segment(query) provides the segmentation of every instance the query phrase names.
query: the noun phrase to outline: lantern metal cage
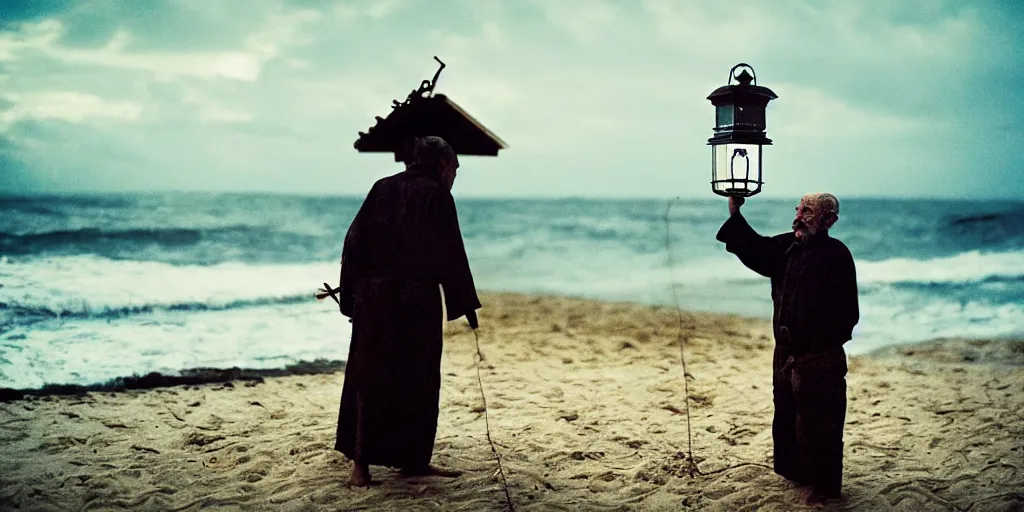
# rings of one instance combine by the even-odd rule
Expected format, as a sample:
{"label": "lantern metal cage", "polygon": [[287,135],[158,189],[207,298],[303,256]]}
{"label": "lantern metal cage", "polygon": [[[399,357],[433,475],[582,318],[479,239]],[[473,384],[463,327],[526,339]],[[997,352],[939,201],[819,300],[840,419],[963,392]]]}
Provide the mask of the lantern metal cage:
{"label": "lantern metal cage", "polygon": [[[779,97],[768,88],[756,85],[756,74],[751,66],[741,62],[730,70],[727,85],[718,88],[707,97],[716,108],[716,124],[713,135],[708,141],[712,151],[712,192],[722,196],[750,197],[760,192],[763,184],[763,146],[773,144],[765,135],[766,124],[765,110],[768,102]],[[738,75],[734,74],[738,68],[746,68]],[[734,77],[739,84],[731,83]]]}

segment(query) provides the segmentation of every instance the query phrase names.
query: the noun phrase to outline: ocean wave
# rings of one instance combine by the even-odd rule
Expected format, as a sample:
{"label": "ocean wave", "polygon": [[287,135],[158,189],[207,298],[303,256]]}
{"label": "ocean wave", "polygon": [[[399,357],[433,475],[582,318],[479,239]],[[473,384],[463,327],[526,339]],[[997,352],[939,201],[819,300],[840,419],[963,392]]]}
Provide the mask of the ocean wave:
{"label": "ocean wave", "polygon": [[954,217],[950,220],[950,225],[957,225],[970,224],[982,222],[986,222],[1000,219],[1001,216],[997,214],[981,214],[977,215],[970,215]]}
{"label": "ocean wave", "polygon": [[161,310],[218,310],[265,305],[294,303],[313,299],[314,290],[325,282],[337,283],[338,262],[327,262],[316,264],[258,264],[228,263],[206,266],[116,260],[88,255],[51,257],[19,262],[0,257],[0,303],[7,318],[31,320],[49,317],[117,317]]}
{"label": "ocean wave", "polygon": [[933,297],[925,300],[916,292],[898,289],[869,295],[861,299],[861,318],[854,330],[854,339],[848,346],[849,354],[862,354],[886,345],[902,344],[942,338],[991,339],[1020,339],[1024,332],[1024,305],[1017,303],[993,304],[987,300],[974,300],[967,298],[945,297]]}
{"label": "ocean wave", "polygon": [[220,226],[217,219],[205,219],[204,223],[215,225],[201,226],[151,228],[127,225],[99,228],[93,226],[66,230],[42,230],[25,234],[21,226],[0,229],[0,255],[22,260],[62,256],[91,255],[112,259],[145,262],[153,261],[181,265],[210,265],[228,262],[263,263],[302,263],[337,257],[344,234],[344,226],[329,226],[300,221],[263,225],[251,225],[238,222]]}
{"label": "ocean wave", "polygon": [[217,311],[277,304],[284,305],[310,301],[310,294],[279,297],[211,302],[187,302],[171,304],[163,303],[114,306],[107,304],[93,305],[87,299],[80,303],[68,302],[62,304],[38,305],[24,305],[16,302],[11,304],[0,302],[0,318],[6,317],[10,320],[38,320],[54,318],[68,319],[72,318],[83,319],[88,318],[105,319],[118,318],[135,315],[148,314],[160,311],[198,312],[205,311]]}
{"label": "ocean wave", "polygon": [[949,218],[949,225],[954,226],[960,226],[980,224],[1004,223],[1005,222],[1021,227],[1024,220],[1024,210],[1015,210],[992,213],[978,213],[955,215]]}
{"label": "ocean wave", "polygon": [[185,228],[158,228],[107,230],[96,228],[83,228],[71,230],[61,230],[36,233],[17,234],[0,232],[0,244],[16,247],[20,244],[47,244],[78,243],[94,241],[115,240],[134,240],[181,241],[191,242],[199,238],[202,234],[202,230]]}
{"label": "ocean wave", "polygon": [[211,228],[147,228],[103,229],[92,227],[78,229],[49,231],[36,233],[19,233],[0,232],[0,252],[11,255],[28,255],[55,251],[80,251],[107,246],[109,250],[109,244],[154,245],[165,247],[172,247],[193,245],[207,238],[218,239],[228,237],[236,237],[240,239],[261,239],[279,232],[269,232],[266,228],[242,225],[233,225]]}
{"label": "ocean wave", "polygon": [[988,253],[975,250],[950,256],[926,259],[894,258],[878,261],[857,261],[858,282],[865,284],[896,284],[905,283],[928,284],[959,284],[1001,281],[1014,281],[1024,278],[1024,251],[1015,251]]}
{"label": "ocean wave", "polygon": [[130,316],[93,321],[55,321],[16,326],[10,331],[0,335],[0,387],[19,389],[39,388],[48,384],[74,384],[87,386],[134,374],[141,375],[157,372],[167,375],[177,375],[184,368],[229,368],[272,369],[315,359],[345,360],[352,327],[332,304],[310,303],[283,305],[276,304],[196,314],[139,316]]}
{"label": "ocean wave", "polygon": [[14,210],[44,212],[52,213],[61,211],[67,208],[86,208],[90,207],[111,208],[129,208],[135,206],[136,197],[125,195],[75,195],[49,195],[27,196],[12,196],[0,195],[0,210]]}

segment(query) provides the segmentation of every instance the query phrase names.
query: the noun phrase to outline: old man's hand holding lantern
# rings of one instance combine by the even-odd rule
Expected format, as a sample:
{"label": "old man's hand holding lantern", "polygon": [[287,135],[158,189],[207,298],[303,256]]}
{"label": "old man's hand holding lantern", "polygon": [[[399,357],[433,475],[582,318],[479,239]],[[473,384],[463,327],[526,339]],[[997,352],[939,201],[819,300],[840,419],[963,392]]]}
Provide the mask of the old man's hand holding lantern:
{"label": "old man's hand holding lantern", "polygon": [[[765,110],[769,101],[778,97],[768,88],[756,85],[756,74],[751,66],[741,63],[731,69],[727,85],[718,88],[707,98],[716,108],[716,124],[713,137],[707,141],[712,148],[712,191],[721,196],[748,197],[759,193],[763,184],[762,163],[762,147],[773,143],[765,136],[766,122]],[[735,75],[736,69],[745,68],[739,75]],[[740,83],[731,84],[734,77]]]}

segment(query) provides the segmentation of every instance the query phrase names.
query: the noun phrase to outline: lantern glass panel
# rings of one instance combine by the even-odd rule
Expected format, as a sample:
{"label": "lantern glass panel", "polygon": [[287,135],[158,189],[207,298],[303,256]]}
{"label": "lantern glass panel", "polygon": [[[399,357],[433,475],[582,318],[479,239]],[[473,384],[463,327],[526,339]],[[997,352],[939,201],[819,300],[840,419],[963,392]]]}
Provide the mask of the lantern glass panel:
{"label": "lantern glass panel", "polygon": [[761,173],[762,147],[757,144],[742,144],[731,143],[719,145],[712,145],[713,185],[715,191],[731,194],[745,194],[759,190],[761,179]]}
{"label": "lantern glass panel", "polygon": [[721,105],[716,108],[716,126],[720,128],[732,126],[734,123],[734,105]]}

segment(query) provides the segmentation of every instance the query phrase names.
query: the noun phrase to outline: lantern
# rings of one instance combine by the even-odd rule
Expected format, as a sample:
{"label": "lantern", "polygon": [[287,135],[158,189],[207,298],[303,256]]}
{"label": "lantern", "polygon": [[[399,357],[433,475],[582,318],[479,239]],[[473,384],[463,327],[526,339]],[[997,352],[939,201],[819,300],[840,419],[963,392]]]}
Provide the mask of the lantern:
{"label": "lantern", "polygon": [[[778,97],[768,88],[756,85],[756,75],[752,67],[741,62],[731,69],[727,85],[718,88],[707,97],[716,108],[716,123],[713,136],[707,141],[712,150],[712,191],[718,195],[748,197],[759,193],[763,184],[762,163],[763,158],[762,147],[773,143],[765,135],[765,110],[769,101]],[[745,68],[739,75],[735,75],[736,69]],[[731,84],[734,77],[739,84]]]}

